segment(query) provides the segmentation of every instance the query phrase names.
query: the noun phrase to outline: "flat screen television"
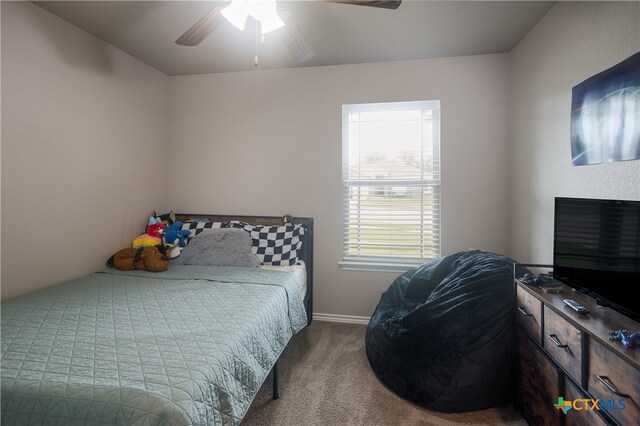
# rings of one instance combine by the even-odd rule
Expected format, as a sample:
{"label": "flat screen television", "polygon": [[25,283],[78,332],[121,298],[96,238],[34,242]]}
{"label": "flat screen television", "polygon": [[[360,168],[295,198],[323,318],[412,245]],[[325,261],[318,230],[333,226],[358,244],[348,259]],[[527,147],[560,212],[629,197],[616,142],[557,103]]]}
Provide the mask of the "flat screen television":
{"label": "flat screen television", "polygon": [[635,320],[640,322],[640,298],[633,296],[632,289],[640,289],[640,201],[569,198],[557,197],[555,201],[553,266],[553,274],[556,279],[594,298],[600,305],[609,307]]}

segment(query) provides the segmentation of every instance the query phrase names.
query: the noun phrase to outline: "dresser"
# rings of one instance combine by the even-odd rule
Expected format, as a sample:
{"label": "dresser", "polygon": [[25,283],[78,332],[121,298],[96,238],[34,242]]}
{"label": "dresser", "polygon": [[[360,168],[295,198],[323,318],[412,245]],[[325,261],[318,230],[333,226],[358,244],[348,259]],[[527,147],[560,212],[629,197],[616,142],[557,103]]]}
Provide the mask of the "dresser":
{"label": "dresser", "polygon": [[[528,285],[515,278],[518,357],[516,365],[517,383],[516,405],[530,425],[640,425],[640,348],[628,349],[621,342],[609,340],[609,332],[617,329],[640,330],[640,324],[608,308],[598,307],[592,299],[563,285],[558,293],[548,293],[536,286]],[[562,301],[567,298],[572,299],[586,307],[591,313],[587,315],[581,315],[571,309]]]}

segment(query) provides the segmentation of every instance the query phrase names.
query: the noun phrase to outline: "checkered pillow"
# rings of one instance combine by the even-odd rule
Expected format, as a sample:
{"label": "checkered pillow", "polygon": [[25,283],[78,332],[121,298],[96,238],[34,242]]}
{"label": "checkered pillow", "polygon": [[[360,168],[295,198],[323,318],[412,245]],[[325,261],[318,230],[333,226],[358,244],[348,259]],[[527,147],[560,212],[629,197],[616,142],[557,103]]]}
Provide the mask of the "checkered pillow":
{"label": "checkered pillow", "polygon": [[229,227],[244,229],[250,234],[252,241],[252,252],[257,255],[263,265],[286,266],[296,265],[301,255],[302,243],[301,236],[304,235],[304,228],[299,224],[293,225],[271,226],[264,226],[252,225],[242,222],[233,221],[228,223]]}
{"label": "checkered pillow", "polygon": [[211,222],[207,220],[196,220],[194,221],[184,222],[181,229],[184,230],[189,230],[190,234],[185,239],[186,244],[189,244],[192,238],[196,236],[202,232],[206,229],[211,229],[226,228],[229,226],[225,223],[221,222]]}

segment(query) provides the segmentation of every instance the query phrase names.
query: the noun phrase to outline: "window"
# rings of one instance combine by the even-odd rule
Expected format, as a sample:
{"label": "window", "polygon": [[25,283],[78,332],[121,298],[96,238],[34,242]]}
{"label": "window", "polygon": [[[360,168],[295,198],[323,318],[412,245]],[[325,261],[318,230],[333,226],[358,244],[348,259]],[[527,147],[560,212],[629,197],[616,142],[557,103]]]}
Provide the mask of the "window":
{"label": "window", "polygon": [[439,154],[440,124],[440,108],[439,101],[343,105],[343,259],[340,263],[342,269],[399,271],[440,256],[440,158]]}

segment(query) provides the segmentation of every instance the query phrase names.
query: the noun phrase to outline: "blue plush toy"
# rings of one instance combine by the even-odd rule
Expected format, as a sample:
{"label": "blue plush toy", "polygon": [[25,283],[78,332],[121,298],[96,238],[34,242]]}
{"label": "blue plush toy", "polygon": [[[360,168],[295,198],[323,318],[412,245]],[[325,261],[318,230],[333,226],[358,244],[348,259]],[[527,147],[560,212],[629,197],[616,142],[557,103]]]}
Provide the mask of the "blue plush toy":
{"label": "blue plush toy", "polygon": [[178,256],[180,252],[181,248],[186,247],[186,242],[185,237],[190,234],[190,230],[182,230],[182,222],[177,221],[167,228],[163,229],[163,245],[175,248],[171,252],[171,257],[173,258]]}

